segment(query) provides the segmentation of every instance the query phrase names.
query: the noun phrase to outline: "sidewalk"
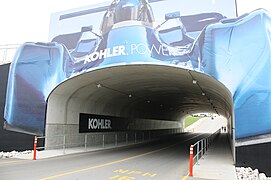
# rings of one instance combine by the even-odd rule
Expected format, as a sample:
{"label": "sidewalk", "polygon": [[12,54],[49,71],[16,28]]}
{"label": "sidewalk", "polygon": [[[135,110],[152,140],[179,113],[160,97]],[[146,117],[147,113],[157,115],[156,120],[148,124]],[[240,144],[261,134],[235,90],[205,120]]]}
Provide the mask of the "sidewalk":
{"label": "sidewalk", "polygon": [[[106,150],[112,149],[125,147],[139,144],[148,142],[149,141],[145,141],[143,142],[134,143],[124,144],[118,144],[118,146],[117,146],[114,144],[107,144],[107,145],[103,147],[102,145],[98,146],[93,146],[85,148],[86,147],[82,147],[66,148],[65,150],[61,149],[45,150],[39,151],[38,149],[36,153],[37,153],[36,157],[37,159],[41,159],[55,157],[61,156],[69,154],[74,154],[88,152],[93,152],[97,151]],[[16,155],[10,158],[16,158],[21,159],[32,160],[33,158],[33,151],[30,153],[26,154],[22,154]]]}
{"label": "sidewalk", "polygon": [[198,164],[195,164],[194,167],[193,177],[187,177],[188,180],[212,179],[219,180],[237,180],[237,176],[236,173],[233,159],[227,136],[225,133],[223,133],[219,135],[219,136],[213,143],[204,156],[199,160]]}

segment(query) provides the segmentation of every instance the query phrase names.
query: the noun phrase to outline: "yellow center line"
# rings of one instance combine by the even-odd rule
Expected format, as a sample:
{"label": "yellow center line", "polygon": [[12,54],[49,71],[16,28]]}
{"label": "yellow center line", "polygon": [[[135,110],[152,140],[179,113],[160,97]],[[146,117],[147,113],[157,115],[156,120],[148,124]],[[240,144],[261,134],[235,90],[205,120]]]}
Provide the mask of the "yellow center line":
{"label": "yellow center line", "polygon": [[182,180],[186,180],[188,177],[189,175],[189,171],[186,176],[183,176]]}
{"label": "yellow center line", "polygon": [[123,162],[134,159],[144,156],[161,151],[167,149],[176,145],[180,143],[176,143],[174,144],[169,146],[156,150],[145,153],[138,155],[123,159],[107,163],[95,166],[93,166],[86,168],[81,169],[73,171],[66,172],[61,174],[51,176],[49,177],[39,179],[41,180],[46,180],[55,178],[64,176],[73,174],[81,172],[90,170],[99,168],[115,164]]}

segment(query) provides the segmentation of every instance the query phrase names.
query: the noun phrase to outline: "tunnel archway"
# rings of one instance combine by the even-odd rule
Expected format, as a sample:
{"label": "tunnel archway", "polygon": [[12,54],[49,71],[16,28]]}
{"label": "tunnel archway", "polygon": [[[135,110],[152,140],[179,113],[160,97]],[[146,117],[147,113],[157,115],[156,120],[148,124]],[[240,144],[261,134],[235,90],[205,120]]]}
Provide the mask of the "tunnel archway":
{"label": "tunnel archway", "polygon": [[148,120],[152,121],[147,129],[157,128],[179,128],[183,117],[187,115],[202,112],[216,113],[227,118],[230,128],[233,129],[233,109],[232,96],[228,89],[221,83],[209,76],[198,72],[171,66],[151,64],[134,64],[132,65],[126,65],[116,66],[93,70],[74,77],[65,81],[55,88],[49,96],[47,104],[46,129],[46,135],[52,135],[66,133],[74,134],[78,133],[79,114],[83,113],[112,116],[126,118],[141,119],[142,123]]}

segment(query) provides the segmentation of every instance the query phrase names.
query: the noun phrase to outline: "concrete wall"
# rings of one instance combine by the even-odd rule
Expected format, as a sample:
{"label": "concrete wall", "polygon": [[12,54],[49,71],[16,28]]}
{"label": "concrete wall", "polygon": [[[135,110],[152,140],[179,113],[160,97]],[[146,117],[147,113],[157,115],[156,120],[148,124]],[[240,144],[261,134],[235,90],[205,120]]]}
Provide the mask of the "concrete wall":
{"label": "concrete wall", "polygon": [[182,132],[182,128],[178,128],[174,129],[163,129],[157,130],[135,131],[112,132],[96,133],[92,133],[70,134],[54,135],[52,134],[47,136],[45,140],[45,149],[55,149],[72,148],[76,147],[97,148],[111,146],[122,145],[126,145],[144,142],[156,139],[156,138],[160,138],[166,135],[174,134]]}
{"label": "concrete wall", "polygon": [[[125,117],[125,110],[123,110],[126,105],[122,98],[117,98],[120,96],[115,92],[109,92],[107,91],[103,94],[104,89],[98,89],[94,83],[88,84],[92,81],[96,81],[93,75],[88,81],[84,80],[85,85],[77,85],[82,83],[80,75],[71,85],[69,80],[62,84],[63,87],[50,95],[47,105],[46,125],[45,133],[46,137],[50,137],[46,141],[46,147],[51,148],[54,146],[60,147],[63,142],[64,134],[66,137],[65,141],[69,142],[69,144],[77,144],[77,146],[82,145],[84,142],[85,134],[79,134],[79,114],[81,113],[103,115],[121,117]],[[178,121],[174,121],[164,120],[136,118],[128,117],[134,119],[129,125],[129,129],[133,132],[122,132],[106,133],[108,138],[114,140],[115,133],[120,133],[120,139],[128,133],[133,133],[128,137],[130,138],[134,132],[138,132],[149,131],[153,134],[161,134],[173,132],[182,131],[182,123]],[[92,140],[88,139],[88,143],[101,143],[101,133],[90,134],[87,136],[93,136]],[[101,94],[96,94],[97,90]],[[178,129],[176,131],[171,129]]]}
{"label": "concrete wall", "polygon": [[166,134],[171,134],[175,133],[182,132],[182,124],[178,122],[172,121],[151,120],[147,119],[135,119],[130,125],[130,131],[118,132],[91,133],[79,133],[79,113],[76,120],[75,118],[73,124],[69,123],[65,124],[65,123],[61,124],[60,122],[52,122],[46,124],[46,138],[45,145],[47,149],[63,148],[64,141],[67,147],[74,147],[83,146],[87,138],[87,146],[94,145],[102,145],[102,135],[105,135],[106,139],[106,144],[111,144],[115,143],[115,135],[118,134],[118,140],[120,144],[126,142],[126,134],[128,134],[128,141],[135,141],[135,134],[137,134],[136,141],[141,141],[145,138],[152,138]]}

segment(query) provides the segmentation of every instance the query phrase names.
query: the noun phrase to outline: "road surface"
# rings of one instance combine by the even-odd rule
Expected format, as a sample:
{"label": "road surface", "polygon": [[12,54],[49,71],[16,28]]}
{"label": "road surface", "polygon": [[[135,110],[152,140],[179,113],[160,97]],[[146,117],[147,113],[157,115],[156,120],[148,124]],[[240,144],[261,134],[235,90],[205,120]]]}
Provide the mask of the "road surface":
{"label": "road surface", "polygon": [[34,161],[32,160],[10,159],[4,159],[0,160],[0,180],[23,180],[40,179],[45,180],[49,179],[62,180],[135,180],[146,180],[150,179],[157,180],[168,180],[181,179],[188,174],[189,150],[189,146],[200,139],[210,135],[208,134],[195,134],[183,133],[157,141],[120,148],[115,149],[81,153],[53,158],[42,159]]}

